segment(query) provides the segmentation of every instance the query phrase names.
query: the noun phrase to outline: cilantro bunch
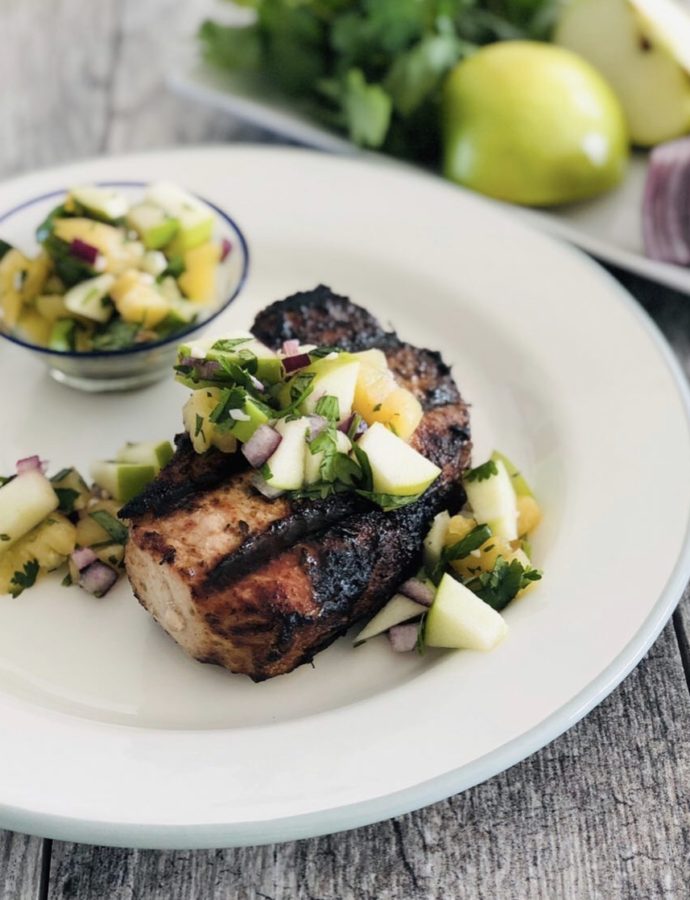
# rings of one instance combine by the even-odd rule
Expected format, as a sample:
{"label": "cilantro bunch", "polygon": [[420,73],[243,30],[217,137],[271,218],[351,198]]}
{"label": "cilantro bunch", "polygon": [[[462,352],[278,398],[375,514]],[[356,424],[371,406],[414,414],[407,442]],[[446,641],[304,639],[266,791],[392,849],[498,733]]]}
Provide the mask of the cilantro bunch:
{"label": "cilantro bunch", "polygon": [[264,89],[293,98],[297,106],[326,125],[342,131],[357,144],[428,164],[437,162],[440,143],[439,113],[440,91],[444,77],[455,64],[483,44],[515,38],[548,39],[559,0],[236,0],[237,4],[255,8],[256,22],[238,28],[206,20],[199,31],[204,57],[211,65],[246,75],[261,82]]}

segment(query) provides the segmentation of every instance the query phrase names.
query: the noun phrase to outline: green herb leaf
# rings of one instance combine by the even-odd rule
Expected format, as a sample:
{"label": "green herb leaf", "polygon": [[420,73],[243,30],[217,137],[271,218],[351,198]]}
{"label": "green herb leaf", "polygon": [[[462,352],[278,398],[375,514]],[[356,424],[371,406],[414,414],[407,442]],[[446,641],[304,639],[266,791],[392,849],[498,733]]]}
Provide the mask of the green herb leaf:
{"label": "green herb leaf", "polygon": [[196,438],[199,434],[203,434],[203,427],[204,421],[203,417],[196,413],[195,420],[195,430],[194,435]]}
{"label": "green herb leaf", "polygon": [[25,589],[29,588],[35,584],[39,571],[39,563],[35,560],[30,560],[24,566],[23,571],[18,571],[14,573],[10,583],[11,588],[10,592],[13,597],[18,597]]}
{"label": "green herb leaf", "polygon": [[525,567],[519,560],[515,559],[508,563],[503,557],[499,557],[496,562],[491,572],[484,573],[466,582],[466,586],[496,610],[501,611],[519,592],[530,584],[542,578],[542,572],[529,566]]}
{"label": "green herb leaf", "polygon": [[357,489],[356,493],[381,507],[383,511],[388,512],[407,506],[419,500],[423,492],[418,494],[402,496],[388,494],[372,491]]}
{"label": "green herb leaf", "polygon": [[11,539],[10,535],[9,535],[5,533],[0,533],[0,541],[5,542],[9,542]]}
{"label": "green herb leaf", "polygon": [[487,462],[477,467],[466,472],[463,478],[466,482],[480,482],[488,479],[498,474],[498,469],[494,460],[488,460]]}
{"label": "green herb leaf", "polygon": [[55,475],[50,478],[51,483],[55,484],[63,481],[66,477],[70,475],[73,470],[70,466],[70,468],[64,468]]}
{"label": "green herb leaf", "polygon": [[124,545],[128,539],[128,529],[120,522],[105,510],[97,510],[89,513],[90,517],[94,519],[108,534],[115,542]]}
{"label": "green herb leaf", "polygon": [[61,583],[62,586],[67,587],[72,586],[73,582],[71,575],[67,573],[62,580]]}
{"label": "green herb leaf", "polygon": [[54,491],[59,501],[58,511],[68,515],[75,511],[75,502],[80,498],[80,493],[74,489],[66,488],[61,488],[55,487]]}
{"label": "green herb leaf", "polygon": [[325,418],[331,423],[337,423],[340,418],[339,401],[337,397],[326,395],[318,400],[315,409],[315,413]]}
{"label": "green herb leaf", "polygon": [[488,525],[477,525],[463,538],[454,544],[442,550],[438,563],[429,571],[429,575],[434,583],[438,584],[446,569],[448,562],[465,558],[480,547],[492,536],[492,532]]}

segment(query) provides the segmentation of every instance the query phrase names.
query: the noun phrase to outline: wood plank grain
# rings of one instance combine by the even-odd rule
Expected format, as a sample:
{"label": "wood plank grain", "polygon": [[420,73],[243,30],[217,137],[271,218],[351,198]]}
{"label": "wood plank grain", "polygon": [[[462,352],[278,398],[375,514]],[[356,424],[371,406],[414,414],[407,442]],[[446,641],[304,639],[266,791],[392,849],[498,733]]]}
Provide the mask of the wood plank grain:
{"label": "wood plank grain", "polygon": [[0,900],[39,900],[39,889],[41,881],[42,842],[40,838],[23,835],[3,830],[0,834]]}
{"label": "wood plank grain", "polygon": [[244,898],[251,900],[344,900],[348,898],[488,898],[534,898],[540,900],[559,898],[682,898],[690,875],[690,704],[673,630],[670,625],[649,655],[613,695],[579,725],[534,756],[488,782],[447,801],[403,817],[347,833],[281,845],[208,852],[129,851],[55,843],[50,898],[133,900]]}

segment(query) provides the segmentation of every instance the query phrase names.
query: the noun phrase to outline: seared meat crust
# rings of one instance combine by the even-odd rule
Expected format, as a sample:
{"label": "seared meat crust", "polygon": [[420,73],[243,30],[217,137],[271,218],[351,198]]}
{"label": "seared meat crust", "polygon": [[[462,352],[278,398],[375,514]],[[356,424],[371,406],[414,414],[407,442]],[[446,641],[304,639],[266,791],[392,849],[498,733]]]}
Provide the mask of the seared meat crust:
{"label": "seared meat crust", "polygon": [[384,330],[367,311],[322,286],[273,304],[258,315],[252,330],[258,338],[274,348],[289,339],[358,351],[376,346],[384,350],[398,382],[413,391],[422,403],[424,415],[411,444],[442,468],[442,475],[418,502],[389,513],[350,492],[319,500],[264,499],[250,486],[250,473],[240,454],[229,455],[213,450],[198,457],[185,434],[178,437],[175,457],[145,492],[125,506],[121,514],[131,525],[126,557],[127,569],[137,597],[171,635],[197,659],[213,662],[258,680],[284,673],[309,660],[361,618],[375,613],[418,565],[422,540],[433,516],[442,508],[458,506],[464,501],[457,477],[470,460],[469,416],[449,370],[438,353],[410,346]]}

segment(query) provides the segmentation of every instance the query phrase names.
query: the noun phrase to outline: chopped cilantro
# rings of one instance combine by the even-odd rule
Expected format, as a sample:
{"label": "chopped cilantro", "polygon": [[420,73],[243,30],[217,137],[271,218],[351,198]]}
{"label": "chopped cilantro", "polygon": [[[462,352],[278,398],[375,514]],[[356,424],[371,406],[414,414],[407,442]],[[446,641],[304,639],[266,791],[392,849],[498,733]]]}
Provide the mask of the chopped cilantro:
{"label": "chopped cilantro", "polygon": [[61,585],[65,587],[71,586],[73,583],[73,581],[71,576],[68,572],[64,577],[61,582]]}
{"label": "chopped cilantro", "polygon": [[9,542],[11,539],[10,535],[9,535],[5,533],[0,533],[0,541],[5,542]]}
{"label": "chopped cilantro", "polygon": [[89,514],[108,534],[114,541],[120,544],[126,544],[128,537],[128,529],[120,522],[105,510],[95,510]]}
{"label": "chopped cilantro", "polygon": [[468,482],[480,482],[498,474],[498,470],[494,460],[488,460],[487,462],[465,473],[464,480]]}
{"label": "chopped cilantro", "polygon": [[440,580],[449,562],[465,558],[484,544],[493,535],[488,525],[478,525],[460,540],[448,547],[444,548],[438,563],[428,573],[436,585]]}
{"label": "chopped cilantro", "polygon": [[11,481],[15,476],[11,476],[7,477],[3,476],[0,476],[0,486],[2,486]]}
{"label": "chopped cilantro", "polygon": [[516,558],[509,563],[502,557],[498,557],[491,572],[481,574],[466,583],[466,586],[497,611],[503,610],[517,594],[531,583],[542,578],[541,571],[530,567],[526,567]]}
{"label": "chopped cilantro", "polygon": [[381,507],[384,512],[392,511],[403,507],[415,502],[421,497],[423,492],[411,495],[400,496],[365,490],[357,489],[356,493]]}
{"label": "chopped cilantro", "polygon": [[[252,341],[252,338],[233,338],[231,339],[220,339],[213,344],[211,349],[217,351],[228,353],[233,353],[239,347]],[[255,356],[252,352],[251,356],[255,358]]]}
{"label": "chopped cilantro", "polygon": [[380,402],[373,407],[373,411],[376,412],[380,411],[382,407],[382,403]]}
{"label": "chopped cilantro", "polygon": [[61,488],[55,487],[54,491],[59,501],[59,511],[68,515],[75,511],[75,502],[80,498],[80,493],[76,490],[69,488]]}
{"label": "chopped cilantro", "polygon": [[13,576],[10,583],[11,587],[10,593],[13,597],[17,597],[26,589],[34,585],[36,581],[39,571],[39,563],[35,560],[30,560],[24,566],[23,571],[16,571]]}
{"label": "chopped cilantro", "polygon": [[337,397],[326,395],[318,400],[315,409],[316,414],[325,418],[332,423],[338,423],[340,416],[339,401]]}
{"label": "chopped cilantro", "polygon": [[268,464],[269,463],[265,463],[260,467],[259,471],[264,480],[268,481],[272,476],[272,472]]}
{"label": "chopped cilantro", "polygon": [[203,417],[196,413],[195,422],[195,431],[194,436],[197,437],[201,433],[203,437],[203,427],[204,421]]}

